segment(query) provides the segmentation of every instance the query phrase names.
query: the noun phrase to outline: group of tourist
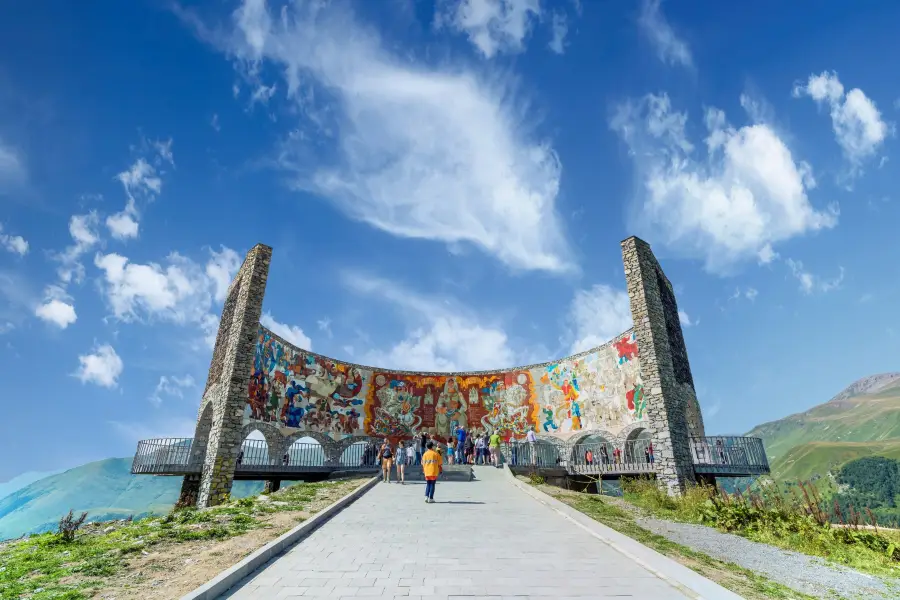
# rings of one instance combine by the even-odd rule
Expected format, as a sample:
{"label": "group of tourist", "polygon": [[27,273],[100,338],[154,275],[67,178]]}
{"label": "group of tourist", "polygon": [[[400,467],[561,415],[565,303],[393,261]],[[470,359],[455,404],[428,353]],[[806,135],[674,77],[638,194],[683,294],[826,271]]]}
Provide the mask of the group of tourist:
{"label": "group of tourist", "polygon": [[455,427],[445,444],[424,432],[409,441],[399,441],[395,447],[386,438],[376,452],[372,442],[365,448],[361,461],[363,465],[373,465],[376,460],[380,462],[383,483],[391,483],[391,471],[396,469],[396,482],[405,486],[405,470],[408,465],[422,465],[426,483],[426,501],[432,502],[437,478],[443,470],[445,459],[448,464],[487,465],[489,460],[491,465],[498,467],[500,463],[500,451],[501,439],[497,430],[490,434],[482,432],[473,437],[462,427]]}

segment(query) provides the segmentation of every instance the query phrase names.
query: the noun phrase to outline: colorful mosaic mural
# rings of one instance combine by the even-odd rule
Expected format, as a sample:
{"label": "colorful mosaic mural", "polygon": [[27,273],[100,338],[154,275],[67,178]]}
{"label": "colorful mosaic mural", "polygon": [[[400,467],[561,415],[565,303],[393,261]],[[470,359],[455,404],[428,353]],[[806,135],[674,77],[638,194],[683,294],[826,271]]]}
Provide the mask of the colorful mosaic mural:
{"label": "colorful mosaic mural", "polygon": [[613,433],[645,417],[645,401],[641,382],[637,343],[631,332],[586,355],[524,369],[490,373],[456,374],[412,374],[368,369],[334,361],[290,346],[260,327],[244,422],[260,421],[275,424],[287,434],[298,430],[328,434],[336,439],[353,434],[404,439],[424,430],[444,441],[457,425],[473,431],[498,430],[504,439],[522,439],[532,426],[538,433],[568,436],[584,430],[603,429]]}

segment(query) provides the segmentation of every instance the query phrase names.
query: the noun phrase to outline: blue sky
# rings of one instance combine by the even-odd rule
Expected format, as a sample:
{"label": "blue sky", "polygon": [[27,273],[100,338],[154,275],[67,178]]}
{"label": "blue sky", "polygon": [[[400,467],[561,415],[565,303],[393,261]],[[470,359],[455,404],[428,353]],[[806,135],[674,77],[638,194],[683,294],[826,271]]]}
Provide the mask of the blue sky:
{"label": "blue sky", "polygon": [[21,458],[0,463],[0,482],[26,471],[47,471],[132,452],[139,437],[191,435],[224,290],[246,251],[259,241],[275,247],[263,321],[287,337],[326,355],[386,367],[430,369],[492,368],[549,359],[605,340],[630,326],[618,241],[634,233],[649,241],[677,290],[688,349],[709,432],[736,433],[824,401],[860,376],[898,369],[898,224],[896,130],[900,85],[890,77],[900,53],[894,30],[900,4],[821,2],[814,11],[785,3],[391,0],[379,2],[96,2],[76,5],[59,0],[0,8],[0,375],[5,385],[3,447]]}

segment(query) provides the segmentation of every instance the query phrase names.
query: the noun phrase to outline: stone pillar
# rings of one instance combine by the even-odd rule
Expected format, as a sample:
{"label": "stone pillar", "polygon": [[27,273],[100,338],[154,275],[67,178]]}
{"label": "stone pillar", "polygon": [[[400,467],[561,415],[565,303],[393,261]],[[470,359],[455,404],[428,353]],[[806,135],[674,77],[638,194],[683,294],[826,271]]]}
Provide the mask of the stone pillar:
{"label": "stone pillar", "polygon": [[242,440],[242,419],[247,400],[261,313],[272,249],[258,243],[248,254],[235,279],[231,284],[223,308],[203,401],[212,404],[212,422],[205,450],[198,501],[200,507],[214,506],[226,500],[230,494],[236,462]]}
{"label": "stone pillar", "polygon": [[263,494],[269,494],[274,493],[280,489],[281,479],[274,479],[265,480]]}
{"label": "stone pillar", "polygon": [[200,488],[200,483],[201,479],[200,475],[188,475],[184,477],[178,501],[175,506],[177,508],[183,508],[196,506]]}
{"label": "stone pillar", "polygon": [[638,345],[641,374],[647,401],[647,419],[654,446],[656,480],[671,495],[679,494],[694,478],[690,447],[691,431],[702,433],[703,428],[672,287],[647,243],[635,236],[622,241],[622,254],[634,329]]}

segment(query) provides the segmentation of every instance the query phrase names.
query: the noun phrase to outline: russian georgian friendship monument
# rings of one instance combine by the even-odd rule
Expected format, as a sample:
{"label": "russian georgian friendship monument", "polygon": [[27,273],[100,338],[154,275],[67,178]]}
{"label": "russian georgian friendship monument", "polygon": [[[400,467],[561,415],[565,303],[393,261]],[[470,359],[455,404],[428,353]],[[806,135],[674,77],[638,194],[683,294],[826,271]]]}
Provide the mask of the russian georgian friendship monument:
{"label": "russian georgian friendship monument", "polygon": [[[574,475],[594,475],[605,478],[649,474],[672,495],[694,481],[713,483],[716,476],[760,475],[769,469],[760,439],[706,436],[672,286],[647,243],[633,236],[620,243],[634,328],[589,351],[545,363],[491,371],[449,373],[400,371],[354,364],[322,356],[294,346],[259,324],[273,249],[260,243],[251,249],[230,286],[225,300],[193,439],[142,440],[134,462],[133,473],[184,476],[180,505],[212,506],[227,500],[234,479],[263,479],[277,487],[281,480],[364,468],[357,454],[348,450],[375,439],[408,440],[423,432],[444,443],[457,425],[472,431],[498,431],[509,450],[524,441],[529,430],[535,430],[543,456],[554,456],[548,466]],[[299,440],[312,438],[320,445],[318,462],[292,465],[289,450]],[[264,460],[245,460],[246,437],[256,430],[265,438]],[[604,459],[584,461],[584,448],[602,447]]]}

